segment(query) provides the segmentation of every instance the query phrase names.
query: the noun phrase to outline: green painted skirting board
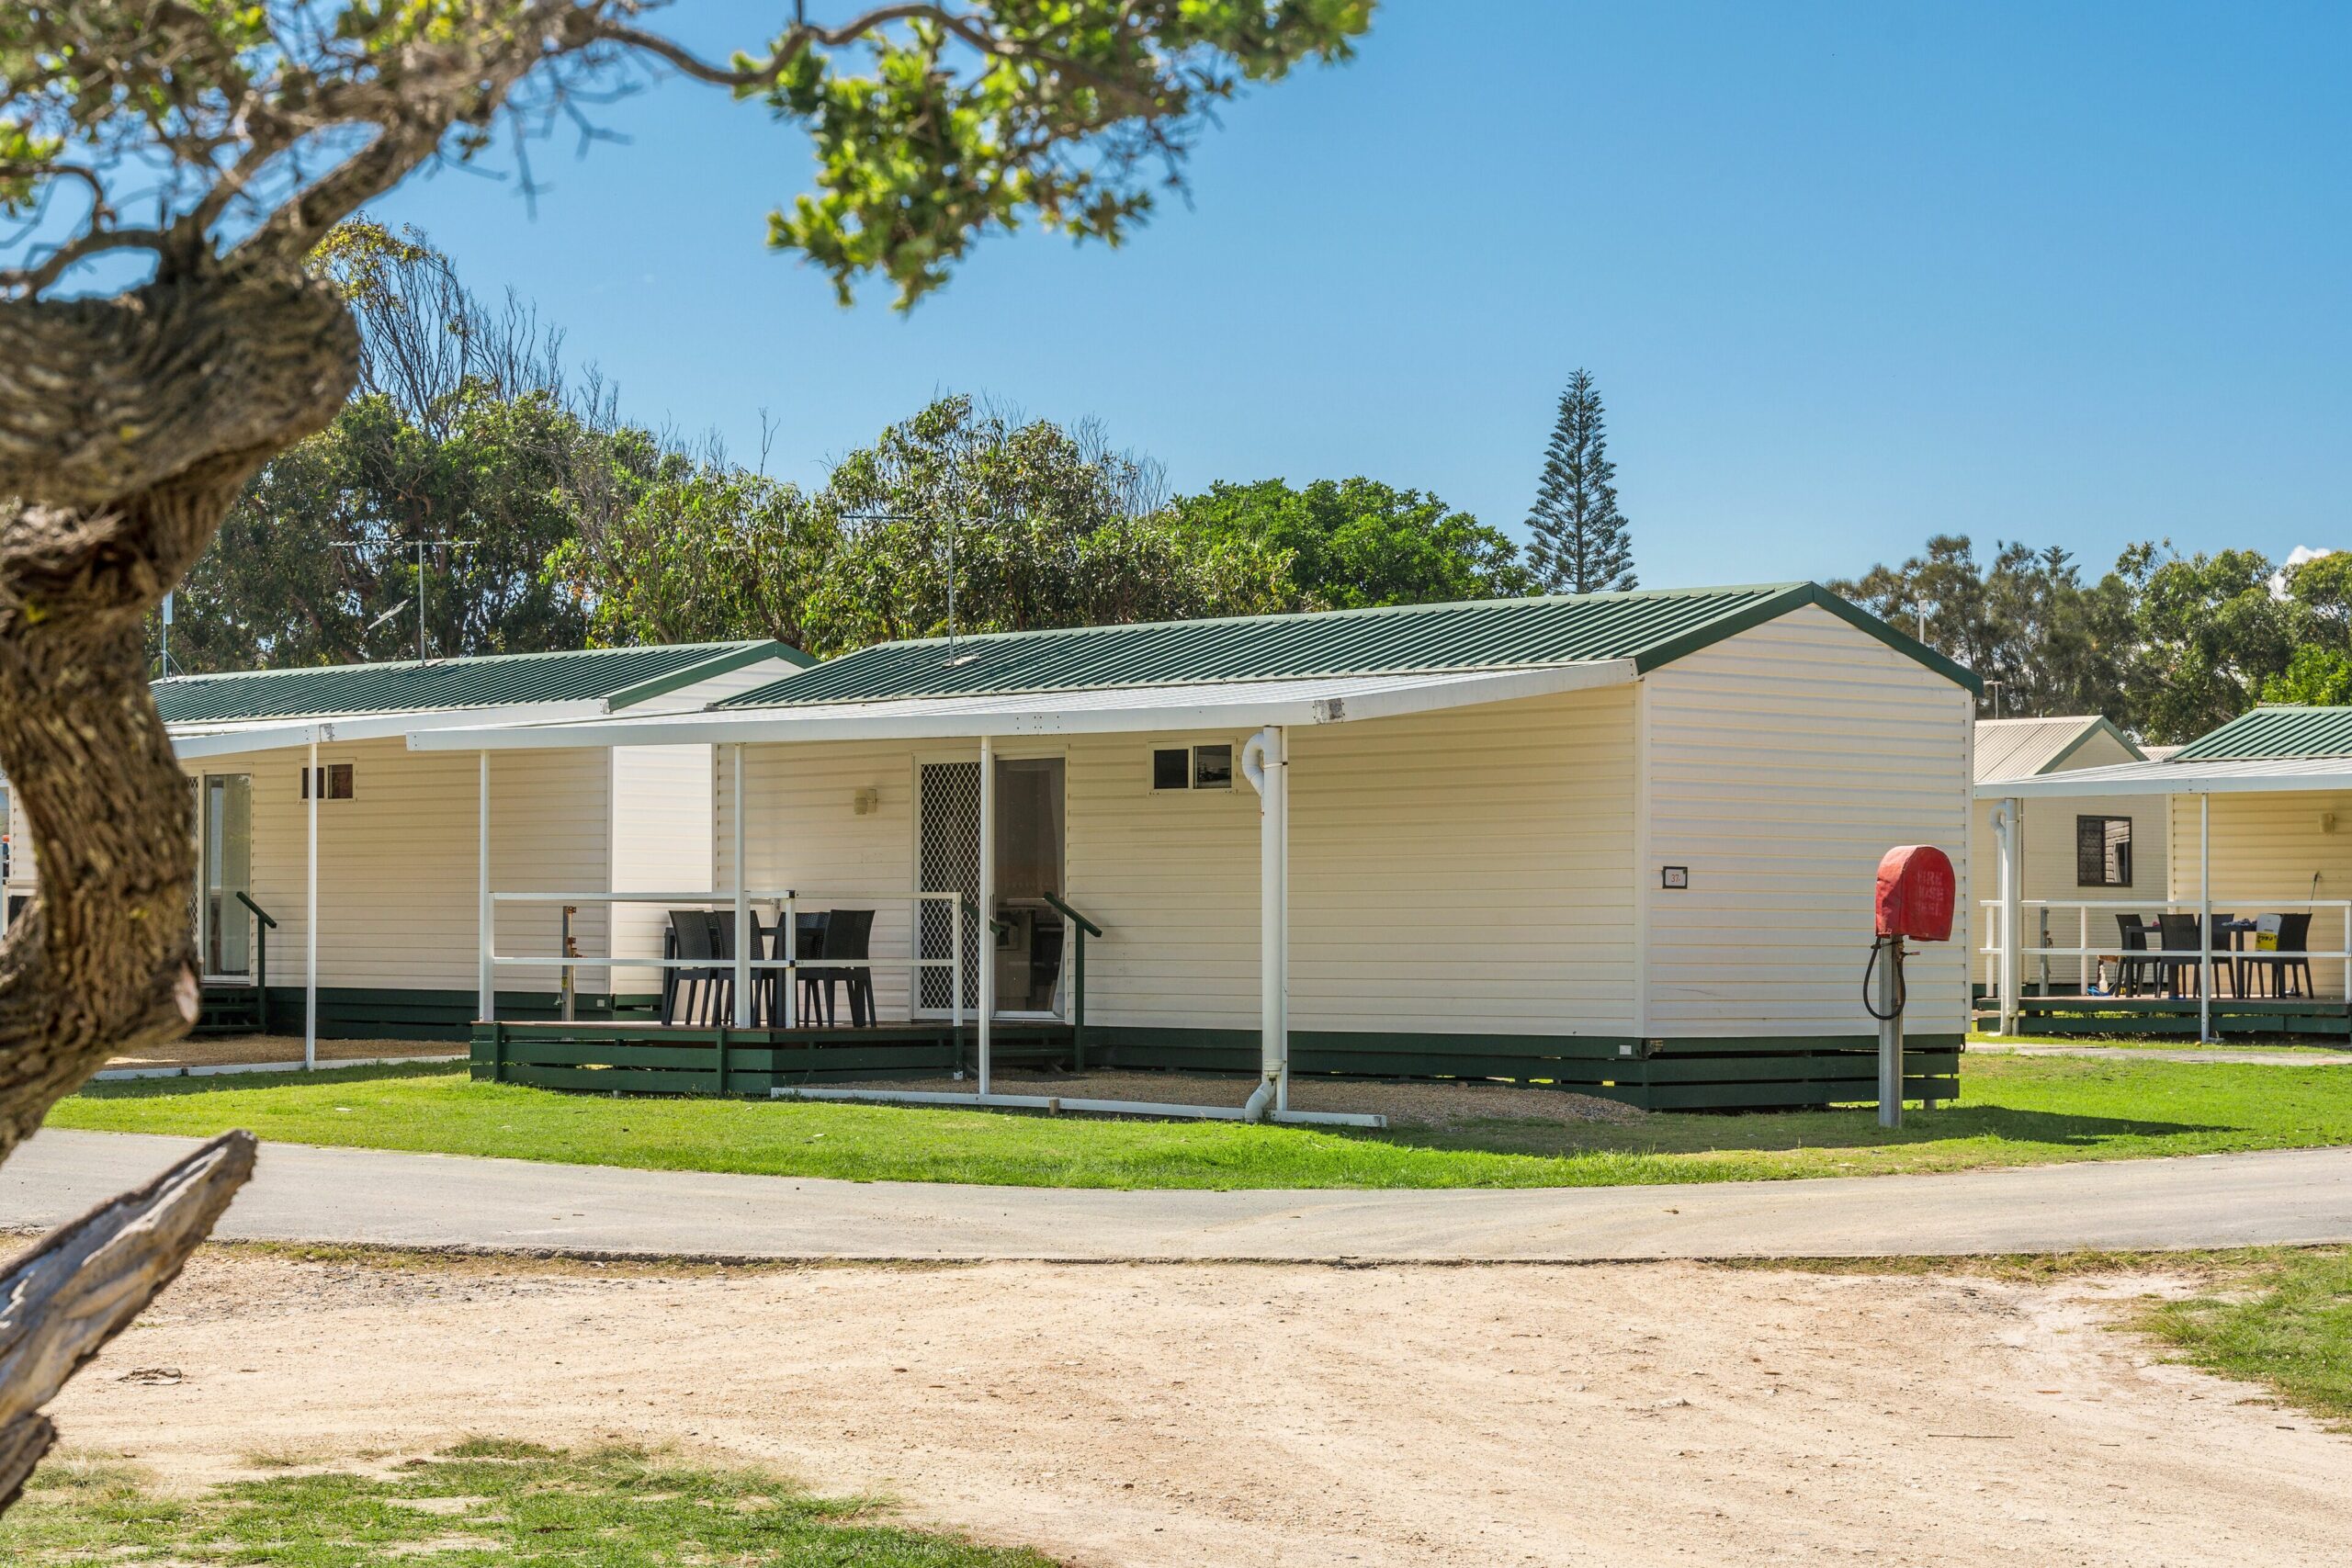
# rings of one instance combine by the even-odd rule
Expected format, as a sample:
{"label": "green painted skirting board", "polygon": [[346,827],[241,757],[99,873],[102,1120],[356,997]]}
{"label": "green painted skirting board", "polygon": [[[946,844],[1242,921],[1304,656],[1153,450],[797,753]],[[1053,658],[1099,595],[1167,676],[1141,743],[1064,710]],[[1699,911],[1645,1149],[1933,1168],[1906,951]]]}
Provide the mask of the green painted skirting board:
{"label": "green painted skirting board", "polygon": [[[1860,1102],[1875,1098],[1876,1042],[1868,1037],[1712,1039],[1643,1043],[1590,1037],[1447,1036],[1303,1032],[1293,1039],[1293,1069],[1302,1075],[1498,1077],[1574,1089],[1655,1109],[1728,1109]],[[911,1024],[865,1030],[650,1030],[629,1025],[516,1021],[475,1030],[470,1060],[475,1077],[597,1092],[763,1094],[774,1087],[865,1077],[933,1074],[969,1065],[973,1042],[942,1024]],[[1090,1032],[1090,1056],[1102,1065],[1128,1068],[1250,1072],[1258,1064],[1257,1038],[1249,1032],[1109,1029]],[[1951,1099],[1958,1095],[1961,1038],[1940,1034],[1905,1042],[1905,1093],[1911,1099]],[[996,1032],[998,1060],[1067,1060],[1070,1046],[1067,1025],[1006,1025]]]}

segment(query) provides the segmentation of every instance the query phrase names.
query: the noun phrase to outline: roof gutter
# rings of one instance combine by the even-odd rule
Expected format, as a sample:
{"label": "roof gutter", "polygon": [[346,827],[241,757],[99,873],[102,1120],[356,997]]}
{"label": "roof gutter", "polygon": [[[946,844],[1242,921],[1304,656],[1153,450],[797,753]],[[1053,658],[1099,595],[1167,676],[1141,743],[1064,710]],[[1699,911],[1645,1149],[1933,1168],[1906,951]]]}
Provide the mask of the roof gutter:
{"label": "roof gutter", "polygon": [[1308,727],[1371,719],[1631,683],[1639,677],[1633,660],[1610,660],[1458,676],[1332,697],[1252,698],[1243,682],[1219,689],[1222,700],[1091,707],[1064,705],[1075,692],[1029,694],[1024,707],[1008,708],[1003,698],[971,698],[964,707],[938,706],[939,699],[896,699],[876,704],[722,709],[571,724],[526,724],[412,732],[408,745],[415,750],[535,750],[581,746],[815,742],[852,739],[884,741],[1261,728],[1270,725]]}

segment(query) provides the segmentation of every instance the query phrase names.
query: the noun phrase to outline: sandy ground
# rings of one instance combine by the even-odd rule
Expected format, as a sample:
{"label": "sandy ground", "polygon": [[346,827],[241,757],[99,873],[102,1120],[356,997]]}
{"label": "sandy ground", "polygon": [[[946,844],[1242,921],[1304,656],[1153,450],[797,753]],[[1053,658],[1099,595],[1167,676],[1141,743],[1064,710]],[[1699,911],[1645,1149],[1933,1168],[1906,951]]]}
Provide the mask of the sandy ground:
{"label": "sandy ground", "polygon": [[[1498,1082],[1442,1082],[1298,1077],[1293,1080],[1291,1100],[1294,1109],[1380,1113],[1396,1122],[1443,1128],[1498,1120],[1563,1123],[1639,1121],[1645,1113],[1635,1108],[1574,1091],[1524,1088]],[[992,1089],[1001,1093],[1128,1100],[1150,1103],[1241,1106],[1260,1082],[1250,1075],[1097,1069],[1082,1073],[1004,1070],[992,1074]],[[829,1084],[822,1087],[976,1093],[976,1078],[943,1077]]]}
{"label": "sandy ground", "polygon": [[1021,1265],[704,1271],[480,1261],[398,1269],[212,1250],[54,1406],[69,1446],[136,1458],[179,1484],[239,1473],[245,1455],[314,1459],[422,1451],[467,1433],[653,1443],[777,1465],[824,1489],[887,1492],[914,1517],[1092,1564],[2342,1564],[2352,1497],[2352,1442],[2239,1386],[2154,1362],[2148,1345],[2105,1326],[2148,1279],[2034,1288],[1971,1279],[1854,1276],[1680,1265],[1375,1269]]}
{"label": "sandy ground", "polygon": [[[204,1036],[118,1055],[108,1060],[107,1068],[202,1066],[302,1061],[304,1053],[301,1036]],[[463,1057],[467,1048],[460,1043],[401,1040],[321,1040],[316,1048],[322,1061],[370,1060],[391,1057]]]}

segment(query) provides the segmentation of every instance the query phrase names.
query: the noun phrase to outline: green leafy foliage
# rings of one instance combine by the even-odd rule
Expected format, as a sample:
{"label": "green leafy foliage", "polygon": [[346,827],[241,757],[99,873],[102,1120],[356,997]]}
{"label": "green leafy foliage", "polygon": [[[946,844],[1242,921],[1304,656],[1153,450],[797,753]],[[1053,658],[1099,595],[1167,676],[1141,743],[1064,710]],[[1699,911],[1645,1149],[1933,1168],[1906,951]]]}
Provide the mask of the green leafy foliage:
{"label": "green leafy foliage", "polygon": [[2283,594],[2273,587],[2278,573],[2267,556],[2245,550],[2185,555],[2152,542],[2132,546],[2098,581],[2086,581],[2065,550],[2007,543],[1981,566],[1967,536],[1931,537],[1923,555],[1834,587],[1905,630],[1925,629],[1925,640],[1988,679],[1980,711],[1987,716],[2102,713],[2154,744],[2188,741],[2261,701],[2336,703],[2352,700],[2352,557],[2327,555],[2288,570]]}
{"label": "green leafy foliage", "polygon": [[1603,405],[1591,373],[1579,367],[1561,395],[1534,503],[1528,520],[1532,536],[1527,563],[1544,591],[1578,593],[1629,590],[1639,586],[1633,562],[1629,524],[1618,508],[1614,465],[1608,456]]}
{"label": "green leafy foliage", "polygon": [[1288,557],[1283,608],[1348,608],[1522,595],[1534,591],[1534,580],[1510,537],[1430,495],[1360,477],[1340,480],[1317,480],[1299,490],[1277,479],[1245,484],[1217,483],[1201,494],[1179,498],[1170,509],[1177,525],[1200,537],[1233,547],[1269,549]]}

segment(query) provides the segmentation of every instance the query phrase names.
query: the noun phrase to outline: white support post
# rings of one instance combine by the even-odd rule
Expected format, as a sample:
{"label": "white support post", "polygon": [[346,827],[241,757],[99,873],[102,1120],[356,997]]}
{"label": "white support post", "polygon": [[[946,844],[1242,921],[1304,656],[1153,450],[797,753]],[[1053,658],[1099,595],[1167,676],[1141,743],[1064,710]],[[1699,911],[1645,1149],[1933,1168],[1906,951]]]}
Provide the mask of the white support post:
{"label": "white support post", "polygon": [[1254,1121],[1270,1108],[1279,1114],[1288,1111],[1289,1059],[1287,1017],[1287,737],[1285,728],[1269,725],[1244,748],[1243,772],[1261,797],[1261,1083],[1246,1108]]}
{"label": "white support post", "polygon": [[491,804],[489,752],[478,752],[478,825],[477,846],[478,916],[478,1018],[484,1022],[495,1021],[495,967],[492,960],[495,950],[494,905],[491,891],[490,831]]}
{"label": "white support post", "polygon": [[[978,1092],[984,1097],[991,1092],[991,1024],[996,1007],[996,959],[992,908],[995,885],[994,759],[992,739],[985,736],[980,739],[978,894],[979,908],[978,953]],[[956,956],[960,972],[960,950]]]}
{"label": "white support post", "polygon": [[2211,999],[2214,984],[2211,842],[2210,825],[2210,795],[2199,794],[2199,916],[2198,925],[2199,935],[2199,1041],[2211,1043],[2216,1039],[2211,1023]]}
{"label": "white support post", "polygon": [[318,731],[313,726],[308,746],[306,784],[308,799],[307,828],[305,942],[306,952],[304,1062],[305,1071],[315,1069],[317,1051],[319,888],[318,847],[319,797],[323,792],[319,765]]}
{"label": "white support post", "polygon": [[2002,801],[1999,836],[2000,865],[2001,949],[1997,980],[2000,991],[1999,1032],[2006,1038],[2018,1034],[2019,1015],[2018,991],[2020,979],[2020,942],[2023,831],[2020,799],[2013,797]]}
{"label": "white support post", "polygon": [[745,827],[743,745],[739,742],[730,746],[731,881],[733,891],[734,931],[733,1025],[738,1029],[749,1028],[752,1018],[752,979],[751,954],[754,944],[745,860],[746,835]]}

